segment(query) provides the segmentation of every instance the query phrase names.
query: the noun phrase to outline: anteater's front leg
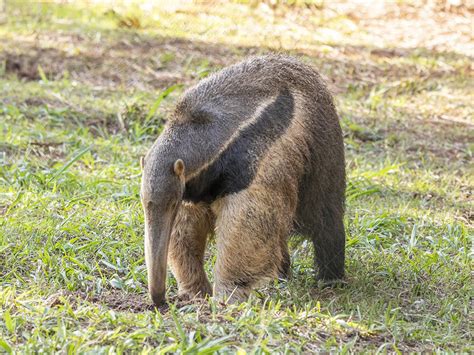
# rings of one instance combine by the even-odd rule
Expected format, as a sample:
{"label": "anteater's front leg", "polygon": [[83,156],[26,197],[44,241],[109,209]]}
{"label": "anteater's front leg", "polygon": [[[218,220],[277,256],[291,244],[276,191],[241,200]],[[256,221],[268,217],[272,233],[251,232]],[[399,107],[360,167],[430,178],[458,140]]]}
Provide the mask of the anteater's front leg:
{"label": "anteater's front leg", "polygon": [[289,261],[286,240],[288,235],[291,218],[279,202],[279,198],[275,192],[273,196],[259,188],[244,191],[225,197],[215,205],[217,217],[216,222],[216,232],[218,253],[215,268],[215,278],[214,293],[216,297],[232,303],[245,301],[254,287],[258,286],[263,282],[271,280],[289,272]]}
{"label": "anteater's front leg", "polygon": [[193,204],[184,202],[180,207],[174,225],[170,240],[169,252],[168,259],[173,273],[178,283],[178,295],[182,298],[190,299],[196,297],[204,297],[212,294],[212,290],[204,270],[204,255],[207,237],[213,226],[213,216],[208,206],[204,204]]}

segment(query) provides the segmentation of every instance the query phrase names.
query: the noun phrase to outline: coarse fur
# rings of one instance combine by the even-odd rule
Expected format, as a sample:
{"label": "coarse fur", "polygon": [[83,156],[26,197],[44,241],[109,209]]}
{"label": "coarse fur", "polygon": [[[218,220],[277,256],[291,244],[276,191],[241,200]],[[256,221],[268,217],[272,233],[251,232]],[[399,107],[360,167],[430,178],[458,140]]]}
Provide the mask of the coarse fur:
{"label": "coarse fur", "polygon": [[294,58],[279,54],[252,58],[226,68],[202,81],[185,92],[164,131],[147,154],[144,162],[141,195],[145,211],[147,260],[150,288],[155,304],[164,301],[163,259],[168,258],[179,287],[179,293],[184,297],[204,296],[212,292],[203,267],[203,257],[208,233],[215,230],[218,254],[215,269],[214,295],[237,301],[245,299],[254,286],[265,280],[289,274],[290,266],[287,237],[294,232],[306,235],[313,240],[319,279],[332,280],[342,278],[344,274],[345,233],[343,224],[345,181],[345,168],[342,132],[331,94],[317,72]]}

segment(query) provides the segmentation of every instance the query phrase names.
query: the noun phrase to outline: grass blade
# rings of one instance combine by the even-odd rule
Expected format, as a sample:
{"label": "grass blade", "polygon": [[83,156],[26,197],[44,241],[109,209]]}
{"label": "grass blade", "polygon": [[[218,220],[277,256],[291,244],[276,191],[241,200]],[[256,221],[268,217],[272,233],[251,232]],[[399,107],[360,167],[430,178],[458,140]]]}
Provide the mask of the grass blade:
{"label": "grass blade", "polygon": [[60,168],[58,172],[51,177],[48,181],[48,183],[55,180],[56,179],[69,168],[72,164],[78,160],[86,153],[91,149],[92,145],[88,147],[81,150],[69,161],[62,167]]}
{"label": "grass blade", "polygon": [[7,343],[7,341],[1,338],[0,339],[0,348],[4,348],[2,349],[7,352],[9,354],[13,353],[12,352],[11,346]]}
{"label": "grass blade", "polygon": [[176,84],[169,87],[160,93],[160,94],[153,104],[148,113],[145,119],[145,124],[149,122],[149,121],[154,115],[164,99],[175,90],[183,85],[181,84]]}
{"label": "grass blade", "polygon": [[40,66],[42,65],[38,65],[38,67],[37,67],[39,75],[41,79],[44,83],[47,83],[48,81],[47,77],[42,67]]}

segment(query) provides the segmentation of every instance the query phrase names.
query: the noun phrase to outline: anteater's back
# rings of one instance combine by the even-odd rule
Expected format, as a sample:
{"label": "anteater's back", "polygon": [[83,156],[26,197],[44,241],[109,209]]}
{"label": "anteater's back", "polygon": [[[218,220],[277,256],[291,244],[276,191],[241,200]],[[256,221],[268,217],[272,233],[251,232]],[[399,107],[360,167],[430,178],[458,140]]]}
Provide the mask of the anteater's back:
{"label": "anteater's back", "polygon": [[[205,106],[217,106],[214,108],[223,110],[222,106],[235,108],[236,103],[240,103],[248,107],[255,108],[264,99],[276,95],[283,87],[300,92],[326,104],[332,105],[331,95],[321,77],[314,69],[292,57],[281,55],[266,55],[268,56],[255,57],[225,68],[201,81],[195,86],[186,91],[177,107],[177,111],[182,114],[189,120],[199,120],[198,116],[194,117],[188,114]],[[181,114],[176,116],[183,118]]]}

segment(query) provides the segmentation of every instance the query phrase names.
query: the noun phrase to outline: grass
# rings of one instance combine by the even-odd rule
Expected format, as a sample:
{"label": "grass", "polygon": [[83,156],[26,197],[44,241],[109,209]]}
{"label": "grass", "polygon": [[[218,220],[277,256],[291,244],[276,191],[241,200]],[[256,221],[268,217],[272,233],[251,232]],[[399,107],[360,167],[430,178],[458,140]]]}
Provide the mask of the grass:
{"label": "grass", "polygon": [[[452,12],[433,12],[427,17],[403,17],[423,10],[409,2],[388,3],[385,12],[371,19],[362,7],[356,14],[342,2],[335,5],[301,6],[229,3],[219,6],[192,4],[174,8],[89,4],[7,2],[8,19],[0,28],[0,352],[120,353],[124,352],[249,353],[336,351],[346,352],[473,351],[472,274],[472,172],[474,82],[465,25],[473,15],[462,8]],[[160,133],[167,114],[183,90],[211,72],[251,54],[285,50],[316,66],[327,78],[335,95],[345,135],[348,177],[346,226],[347,232],[347,285],[327,289],[313,282],[311,249],[305,240],[291,239],[293,279],[273,283],[255,292],[246,304],[226,306],[210,301],[187,303],[176,301],[176,284],[170,274],[168,289],[170,307],[166,310],[152,310],[147,296],[143,249],[143,218],[139,199],[140,157]],[[437,32],[418,31],[434,21],[457,37],[443,40]],[[211,242],[206,266],[211,277],[216,252]],[[377,30],[385,22],[387,30],[381,35]],[[395,7],[400,17],[388,16]],[[414,28],[403,37],[404,26]],[[424,44],[437,39],[435,48]]]}

